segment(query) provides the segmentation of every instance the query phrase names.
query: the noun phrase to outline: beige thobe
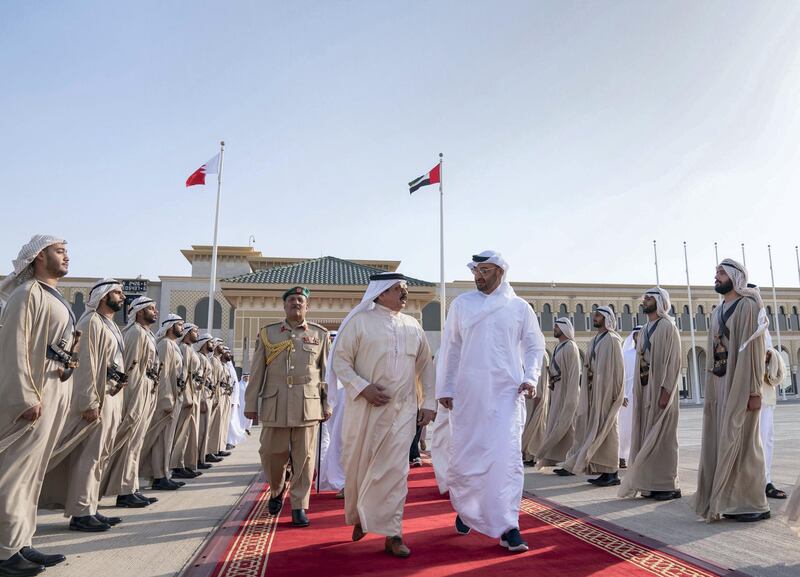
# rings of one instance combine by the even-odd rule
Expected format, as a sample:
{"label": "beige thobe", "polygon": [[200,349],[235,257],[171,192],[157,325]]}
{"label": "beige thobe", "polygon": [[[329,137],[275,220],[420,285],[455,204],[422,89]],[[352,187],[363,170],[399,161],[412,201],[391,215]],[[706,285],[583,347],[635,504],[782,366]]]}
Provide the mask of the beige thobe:
{"label": "beige thobe", "polygon": [[[56,344],[67,350],[71,345],[75,319],[69,306],[55,289],[31,279],[17,287],[6,302],[0,324],[0,397],[4,400],[0,405],[0,523],[0,559],[6,559],[17,553],[23,546],[30,546],[36,527],[37,503],[48,462],[66,419],[72,387],[71,379],[62,383],[57,373],[62,364],[47,358],[47,345]],[[40,419],[32,423],[20,418],[25,411],[38,404],[42,406]]]}
{"label": "beige thobe", "polygon": [[581,390],[576,421],[576,432],[575,441],[564,464],[564,468],[574,473],[594,474],[599,473],[614,473],[618,471],[619,459],[619,437],[617,425],[618,413],[624,399],[624,366],[621,344],[621,339],[617,333],[609,331],[597,335],[590,341],[581,379]]}
{"label": "beige thobe", "polygon": [[[100,495],[100,482],[112,450],[121,415],[122,394],[110,395],[110,388],[117,383],[109,378],[109,370],[125,371],[123,352],[123,338],[116,324],[95,311],[87,314],[78,322],[77,329],[82,331],[83,339],[79,355],[79,364],[73,375],[73,396],[67,422],[48,466],[39,502],[43,508],[64,508],[66,517],[81,517],[96,514]],[[81,414],[91,409],[99,409],[99,418],[89,424]]]}
{"label": "beige thobe", "polygon": [[143,478],[161,479],[169,476],[170,455],[179,414],[178,399],[181,393],[180,384],[183,374],[183,360],[176,340],[166,337],[158,341],[157,350],[159,361],[163,364],[160,376],[156,404],[150,426],[147,432],[142,452],[140,473]]}
{"label": "beige thobe", "polygon": [[125,344],[124,357],[124,367],[131,367],[134,360],[137,362],[129,375],[128,383],[121,393],[123,398],[122,407],[122,419],[117,431],[113,452],[101,484],[101,495],[129,495],[139,490],[139,462],[144,441],[152,417],[155,401],[154,381],[151,377],[158,369],[155,337],[150,330],[137,323],[134,323],[122,331]]}
{"label": "beige thobe", "polygon": [[[403,510],[407,492],[408,459],[409,447],[415,435],[418,404],[415,381],[418,376],[425,392],[422,408],[435,410],[435,371],[428,342],[420,325],[413,317],[376,305],[375,309],[356,314],[338,335],[333,360],[336,375],[345,388],[344,415],[342,430],[343,451],[342,458],[346,477],[345,492],[346,523],[351,525],[359,523],[364,531],[389,536],[401,535]],[[381,384],[392,399],[381,407],[371,406],[360,393],[368,384]]]}
{"label": "beige thobe", "polygon": [[526,409],[529,402],[534,405],[526,422],[522,437],[521,444],[523,451],[523,459],[527,461],[538,459],[540,453],[539,449],[543,441],[548,416],[550,391],[549,386],[548,355],[545,354],[539,379],[536,386],[536,396],[532,399],[526,399]]}
{"label": "beige thobe", "polygon": [[198,461],[197,430],[197,415],[199,408],[198,388],[202,387],[202,379],[200,373],[202,366],[198,355],[190,344],[182,343],[180,347],[183,359],[183,378],[186,386],[179,396],[179,403],[181,407],[176,428],[170,462],[170,468],[186,468],[195,469]]}
{"label": "beige thobe", "polygon": [[[708,381],[703,409],[702,441],[697,490],[694,501],[695,511],[708,521],[716,521],[724,514],[762,513],[770,510],[764,489],[766,484],[764,456],[759,433],[759,411],[748,411],[747,406],[750,395],[760,395],[762,382],[765,372],[765,340],[763,334],[748,344],[744,351],[739,352],[740,346],[756,331],[759,309],[756,300],[743,297],[726,323],[731,335],[721,340],[728,350],[727,373],[721,377],[712,374],[713,354],[708,355]],[[732,305],[723,303],[715,309],[709,334],[709,351],[714,351],[714,340],[720,331],[720,315]]]}
{"label": "beige thobe", "polygon": [[[678,432],[679,409],[678,382],[681,366],[681,344],[679,331],[670,319],[662,318],[657,321],[649,321],[640,331],[637,346],[637,355],[633,381],[634,392],[633,422],[628,470],[622,481],[619,492],[619,496],[634,496],[637,492],[674,491],[678,489]],[[641,378],[642,354],[650,368],[646,386],[642,386]],[[667,406],[664,410],[658,407],[662,389],[671,395]],[[643,352],[649,334],[649,349]]]}
{"label": "beige thobe", "polygon": [[569,450],[573,445],[575,434],[574,423],[580,389],[581,367],[579,351],[574,341],[568,340],[558,344],[554,352],[553,359],[548,368],[550,395],[550,404],[543,439],[539,447],[537,468],[554,466],[564,461]]}
{"label": "beige thobe", "polygon": [[[209,454],[209,429],[210,417],[212,413],[212,401],[211,384],[213,380],[213,368],[207,355],[203,354],[198,355],[201,364],[202,384],[199,388],[198,451],[198,462],[205,463],[205,456]],[[201,410],[204,406],[205,411]]]}
{"label": "beige thobe", "polygon": [[212,387],[209,393],[211,401],[211,412],[209,416],[207,453],[217,454],[221,449],[219,445],[220,441],[222,413],[222,403],[220,402],[221,392],[221,385],[225,376],[223,372],[227,372],[219,358],[212,354],[208,358],[211,365]]}

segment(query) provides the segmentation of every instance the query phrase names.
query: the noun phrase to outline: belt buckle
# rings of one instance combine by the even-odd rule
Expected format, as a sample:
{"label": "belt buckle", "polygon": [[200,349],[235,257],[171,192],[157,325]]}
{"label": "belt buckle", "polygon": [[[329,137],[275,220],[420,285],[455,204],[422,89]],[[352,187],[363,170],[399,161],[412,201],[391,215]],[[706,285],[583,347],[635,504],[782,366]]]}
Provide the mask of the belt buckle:
{"label": "belt buckle", "polygon": [[293,376],[289,375],[286,376],[287,385],[291,386],[295,384],[294,383]]}

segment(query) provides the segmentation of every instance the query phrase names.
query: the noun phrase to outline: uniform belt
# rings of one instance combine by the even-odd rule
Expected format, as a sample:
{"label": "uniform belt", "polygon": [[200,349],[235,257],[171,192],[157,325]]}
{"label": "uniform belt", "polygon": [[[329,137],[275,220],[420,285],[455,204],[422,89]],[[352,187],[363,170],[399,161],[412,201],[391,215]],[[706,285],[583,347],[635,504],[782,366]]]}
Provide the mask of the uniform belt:
{"label": "uniform belt", "polygon": [[278,377],[273,378],[268,380],[268,384],[281,385],[285,384],[288,385],[302,385],[307,384],[312,382],[312,377],[308,376],[293,376],[289,375],[282,378]]}

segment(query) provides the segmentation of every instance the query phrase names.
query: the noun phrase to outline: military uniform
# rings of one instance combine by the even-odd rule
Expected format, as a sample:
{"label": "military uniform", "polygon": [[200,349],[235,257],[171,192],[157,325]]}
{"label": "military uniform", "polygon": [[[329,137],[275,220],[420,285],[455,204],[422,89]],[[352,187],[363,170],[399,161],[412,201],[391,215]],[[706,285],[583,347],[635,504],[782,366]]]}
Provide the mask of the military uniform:
{"label": "military uniform", "polygon": [[307,321],[293,328],[287,321],[266,325],[259,332],[252,364],[251,379],[246,391],[246,412],[258,412],[262,430],[260,440],[260,455],[273,498],[284,491],[286,469],[291,455],[292,481],[290,496],[293,510],[308,508],[316,455],[318,424],[330,410],[327,401],[327,386],[324,379],[329,347],[328,331],[324,327]]}

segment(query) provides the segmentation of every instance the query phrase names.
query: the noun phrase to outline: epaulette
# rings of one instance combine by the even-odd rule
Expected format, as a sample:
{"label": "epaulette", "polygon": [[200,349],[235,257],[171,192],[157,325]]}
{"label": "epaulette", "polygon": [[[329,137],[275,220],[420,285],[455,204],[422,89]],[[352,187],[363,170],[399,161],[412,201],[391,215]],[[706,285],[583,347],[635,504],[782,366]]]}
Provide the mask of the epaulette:
{"label": "epaulette", "polygon": [[307,321],[307,325],[312,326],[321,330],[325,333],[326,333],[330,332],[325,327],[319,324],[309,321]]}
{"label": "epaulette", "polygon": [[284,322],[282,321],[276,321],[278,322],[269,323],[263,326],[262,329],[267,328],[273,326],[280,325]]}

